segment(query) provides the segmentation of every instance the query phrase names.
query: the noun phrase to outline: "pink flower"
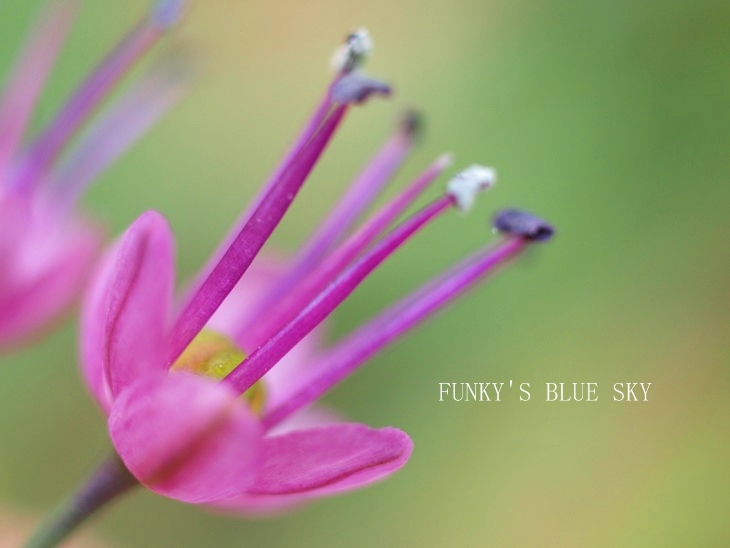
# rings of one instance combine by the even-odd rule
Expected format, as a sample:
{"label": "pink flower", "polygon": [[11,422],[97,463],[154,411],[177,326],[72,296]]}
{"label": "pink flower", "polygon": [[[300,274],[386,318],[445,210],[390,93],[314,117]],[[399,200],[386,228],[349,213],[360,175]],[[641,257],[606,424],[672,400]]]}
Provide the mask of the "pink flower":
{"label": "pink flower", "polygon": [[32,112],[76,14],[79,2],[72,0],[51,1],[28,40],[0,100],[0,350],[19,343],[54,320],[70,305],[81,289],[100,246],[104,231],[75,208],[77,202],[89,184],[177,101],[183,89],[183,73],[169,63],[144,76],[89,127],[67,154],[63,155],[71,141],[121,79],[144,53],[157,43],[178,16],[179,2],[160,2],[130,32],[84,81],[45,129],[29,143],[23,141]]}
{"label": "pink flower", "polygon": [[454,176],[445,193],[390,230],[386,231],[449,165],[448,157],[439,158],[398,195],[351,233],[350,229],[408,154],[417,124],[410,115],[350,187],[347,193],[293,259],[276,263],[254,260],[282,218],[352,104],[364,102],[371,94],[389,94],[389,88],[358,71],[368,39],[362,30],[349,37],[334,79],[319,107],[258,197],[179,301],[175,301],[174,238],[165,219],[155,211],[143,214],[105,256],[84,303],[81,340],[83,373],[96,399],[109,416],[109,432],[118,455],[139,482],[155,492],[182,501],[248,513],[278,511],[318,498],[367,486],[392,474],[406,463],[412,451],[412,441],[403,431],[344,422],[315,404],[318,398],[384,347],[480,281],[497,266],[519,254],[529,242],[548,238],[553,228],[533,216],[515,210],[498,215],[495,225],[508,236],[494,247],[483,250],[415,291],[327,350],[319,350],[317,328],[367,276],[411,238],[450,209],[469,209],[476,193],[491,186],[495,177],[492,169],[474,165]]}

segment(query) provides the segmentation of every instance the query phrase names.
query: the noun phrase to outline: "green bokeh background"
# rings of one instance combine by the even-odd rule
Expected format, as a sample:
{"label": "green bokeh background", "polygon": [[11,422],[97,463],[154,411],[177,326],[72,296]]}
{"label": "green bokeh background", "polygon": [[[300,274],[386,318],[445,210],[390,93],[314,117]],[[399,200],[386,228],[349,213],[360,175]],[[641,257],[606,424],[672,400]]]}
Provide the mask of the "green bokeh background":
{"label": "green bokeh background", "polygon": [[[195,50],[203,68],[200,84],[186,101],[98,182],[84,204],[117,234],[144,209],[155,208],[167,215],[177,234],[179,271],[191,274],[264,179],[328,81],[327,62],[332,47],[352,26],[367,25],[377,43],[368,71],[396,84],[397,96],[355,111],[273,239],[275,247],[293,251],[387,134],[400,107],[418,106],[427,112],[427,135],[395,185],[402,184],[443,150],[455,152],[458,166],[477,161],[497,166],[501,184],[467,217],[452,216],[427,231],[364,285],[333,318],[331,337],[337,338],[401,294],[491,238],[485,219],[501,205],[519,205],[544,215],[558,226],[558,237],[383,354],[326,398],[354,419],[376,426],[395,425],[410,433],[416,446],[410,464],[388,481],[364,491],[323,501],[284,517],[261,521],[231,520],[139,490],[88,527],[98,539],[117,546],[527,546],[717,546],[730,544],[729,328],[728,247],[730,116],[730,3],[715,0],[662,0],[586,2],[499,0],[316,2],[207,0],[196,2],[177,38]],[[76,327],[71,320],[36,346],[0,359],[0,505],[37,516],[88,473],[109,449],[104,421],[79,382],[75,354]],[[145,8],[147,2],[88,0],[37,113],[36,128],[47,120],[84,73]],[[514,388],[498,404],[439,402],[439,382],[510,382],[531,382],[533,400],[519,404]],[[0,5],[0,67],[8,68],[40,3],[11,0]],[[545,382],[598,382],[598,403],[545,403]],[[611,385],[626,382],[652,382],[647,403],[613,403]]]}

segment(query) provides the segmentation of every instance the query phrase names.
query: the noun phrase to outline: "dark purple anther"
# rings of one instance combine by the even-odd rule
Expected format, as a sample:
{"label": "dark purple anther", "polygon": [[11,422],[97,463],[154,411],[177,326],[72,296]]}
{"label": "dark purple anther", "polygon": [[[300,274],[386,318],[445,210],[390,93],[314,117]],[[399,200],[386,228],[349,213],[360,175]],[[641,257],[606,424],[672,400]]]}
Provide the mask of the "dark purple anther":
{"label": "dark purple anther", "polygon": [[542,242],[548,241],[553,235],[555,231],[552,225],[542,219],[522,210],[512,209],[507,209],[499,212],[495,217],[493,223],[494,228],[500,232],[514,236],[518,236],[531,241]]}
{"label": "dark purple anther", "polygon": [[422,113],[415,109],[409,109],[402,113],[400,121],[400,124],[404,132],[411,137],[418,137],[423,133],[424,123],[424,118]]}
{"label": "dark purple anther", "polygon": [[383,82],[358,74],[348,74],[335,83],[332,89],[332,95],[334,102],[342,104],[349,104],[351,103],[360,104],[366,101],[371,95],[376,94],[387,96],[391,94],[391,87]]}

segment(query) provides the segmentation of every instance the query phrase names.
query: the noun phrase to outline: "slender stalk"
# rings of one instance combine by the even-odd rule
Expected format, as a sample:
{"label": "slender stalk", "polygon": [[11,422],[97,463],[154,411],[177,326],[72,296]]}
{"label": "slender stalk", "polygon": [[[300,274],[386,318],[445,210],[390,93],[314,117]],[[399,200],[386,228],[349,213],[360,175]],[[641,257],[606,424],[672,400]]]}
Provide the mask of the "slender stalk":
{"label": "slender stalk", "polygon": [[52,183],[53,200],[60,207],[70,209],[75,206],[83,194],[102,172],[111,165],[146,132],[183,98],[189,88],[192,72],[185,59],[169,57],[153,66],[153,70],[141,78],[101,116],[91,126],[50,176]]}
{"label": "slender stalk", "polygon": [[368,322],[337,345],[318,361],[320,365],[307,377],[300,380],[299,388],[294,389],[282,403],[267,413],[262,420],[265,428],[271,428],[296,411],[311,403],[352,373],[374,355],[408,331],[419,325],[454,300],[476,285],[497,268],[518,255],[528,245],[523,238],[511,238],[497,246],[482,250],[418,289]]}
{"label": "slender stalk", "polygon": [[340,238],[370,205],[404,162],[411,151],[416,132],[411,130],[416,124],[401,123],[394,134],[378,152],[359,175],[351,184],[348,190],[323,221],[298,253],[288,273],[276,283],[269,300],[261,307],[265,310],[283,294],[287,293],[296,283],[311,272],[331,250]]}
{"label": "slender stalk", "polygon": [[15,186],[26,191],[35,187],[47,174],[77,131],[96,110],[121,80],[132,68],[165,34],[169,28],[163,24],[168,21],[148,16],[144,17],[106,57],[78,88],[49,125],[33,143],[21,159],[11,182]]}
{"label": "slender stalk", "polygon": [[339,105],[332,112],[319,129],[260,202],[256,210],[223,256],[178,315],[169,335],[168,344],[167,363],[172,364],[209,320],[249,267],[285,214],[310,173],[323,153],[347,111],[347,105]]}
{"label": "slender stalk", "polygon": [[298,311],[325,289],[327,284],[346,268],[350,263],[372,244],[381,233],[407,209],[450,163],[450,156],[443,155],[392,201],[382,208],[330,255],[306,278],[295,287],[290,294],[277,294],[278,304],[270,304],[268,310],[256,316],[237,329],[238,337],[245,342],[244,347],[257,348],[274,335],[276,331],[288,323]]}
{"label": "slender stalk", "polygon": [[[494,228],[508,237],[498,245],[478,252],[430,281],[368,322],[318,359],[319,366],[307,376],[300,378],[298,384],[281,403],[262,417],[262,423],[266,429],[272,428],[295,411],[308,405],[353,372],[372,356],[410,330],[417,326],[480,282],[497,268],[514,258],[533,242],[545,242],[551,239],[555,231],[552,225],[540,218],[521,210],[508,209],[500,212],[493,221]],[[469,202],[468,196],[462,196]]]}
{"label": "slender stalk", "polygon": [[76,492],[58,506],[37,528],[26,544],[26,548],[49,548],[57,546],[79,526],[104,506],[138,484],[137,479],[130,473],[116,454],[105,460],[102,464]]}
{"label": "slender stalk", "polygon": [[80,3],[75,0],[68,1],[49,2],[42,13],[41,18],[33,30],[10,76],[5,90],[0,101],[0,169],[5,169],[11,159],[20,147],[34,108],[75,18]]}
{"label": "slender stalk", "polygon": [[329,283],[326,288],[275,335],[254,351],[223,380],[242,394],[247,390],[266,373],[298,343],[330,314],[382,263],[391,255],[425,227],[455,205],[454,197],[447,194],[436,200],[396,227],[369,252],[363,256],[348,269]]}

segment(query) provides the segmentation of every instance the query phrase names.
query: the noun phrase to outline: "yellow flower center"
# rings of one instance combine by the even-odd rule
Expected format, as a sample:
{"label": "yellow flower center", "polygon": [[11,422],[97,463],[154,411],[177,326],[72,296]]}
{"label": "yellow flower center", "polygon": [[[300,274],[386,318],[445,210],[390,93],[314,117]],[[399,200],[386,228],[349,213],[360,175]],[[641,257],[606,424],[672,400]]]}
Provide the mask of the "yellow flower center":
{"label": "yellow flower center", "polygon": [[[200,332],[171,367],[171,371],[183,371],[219,380],[224,378],[246,358],[246,354],[229,338],[217,332],[207,329]],[[263,383],[258,382],[242,395],[254,413],[260,414],[263,409],[266,396]]]}

